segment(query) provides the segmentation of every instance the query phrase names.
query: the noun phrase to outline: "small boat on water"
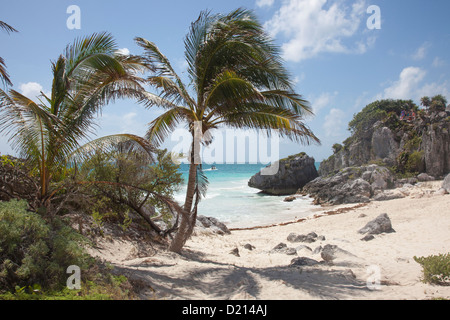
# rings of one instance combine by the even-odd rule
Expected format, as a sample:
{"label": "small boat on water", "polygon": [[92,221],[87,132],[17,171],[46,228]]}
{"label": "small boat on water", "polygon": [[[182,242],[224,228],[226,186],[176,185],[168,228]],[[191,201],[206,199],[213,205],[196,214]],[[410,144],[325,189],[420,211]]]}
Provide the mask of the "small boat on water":
{"label": "small boat on water", "polygon": [[216,170],[218,169],[214,166],[211,166],[211,170]]}

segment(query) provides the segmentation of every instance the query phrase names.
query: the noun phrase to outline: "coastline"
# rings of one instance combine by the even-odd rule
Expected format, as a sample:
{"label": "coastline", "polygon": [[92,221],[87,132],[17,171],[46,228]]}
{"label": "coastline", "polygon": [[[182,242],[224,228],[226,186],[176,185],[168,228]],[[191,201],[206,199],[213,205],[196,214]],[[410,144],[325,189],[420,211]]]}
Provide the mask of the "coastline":
{"label": "coastline", "polygon": [[[417,187],[405,198],[358,205],[321,208],[315,215],[299,222],[294,221],[273,226],[243,230],[232,230],[230,235],[203,234],[194,236],[188,241],[181,255],[159,249],[147,255],[136,255],[138,244],[127,241],[112,240],[90,253],[110,262],[122,274],[139,283],[141,288],[140,298],[145,299],[189,300],[193,299],[204,300],[246,300],[251,299],[272,300],[359,299],[380,300],[450,298],[450,288],[422,283],[422,267],[412,258],[450,252],[450,213],[443,208],[450,208],[450,195],[440,195],[436,193],[442,181],[424,183]],[[356,232],[382,213],[388,213],[395,232],[376,235],[372,241],[361,241],[362,235]],[[314,253],[318,247],[327,245],[337,246],[342,252],[331,264],[322,262],[321,253]],[[291,243],[286,239],[291,233],[306,234],[312,232],[324,237],[313,243]],[[320,261],[316,265],[291,266],[292,260],[300,257]],[[289,247],[297,248],[295,255],[272,249],[282,242]]]}

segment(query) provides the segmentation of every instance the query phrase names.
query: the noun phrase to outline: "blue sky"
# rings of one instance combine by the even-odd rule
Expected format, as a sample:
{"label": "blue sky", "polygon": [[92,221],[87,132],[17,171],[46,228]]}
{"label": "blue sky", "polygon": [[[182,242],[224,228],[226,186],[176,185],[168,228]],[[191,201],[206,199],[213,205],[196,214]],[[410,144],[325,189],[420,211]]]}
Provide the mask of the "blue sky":
{"label": "blue sky", "polygon": [[[370,102],[384,98],[412,99],[418,103],[421,96],[443,94],[450,100],[450,23],[448,17],[450,2],[446,0],[387,0],[240,0],[216,1],[206,0],[184,1],[179,0],[79,1],[52,0],[30,1],[16,0],[2,3],[0,19],[18,29],[19,33],[9,34],[0,31],[0,55],[4,58],[15,89],[32,98],[40,91],[47,92],[51,89],[51,61],[56,59],[66,46],[78,37],[102,31],[112,32],[120,48],[135,54],[142,53],[133,40],[137,35],[156,43],[181,75],[185,69],[183,40],[191,22],[195,20],[202,10],[208,9],[216,13],[226,13],[239,7],[252,9],[282,50],[286,65],[296,83],[296,90],[311,102],[316,116],[305,121],[322,141],[322,146],[304,146],[288,141],[281,141],[280,152],[281,157],[304,151],[320,162],[332,153],[331,145],[346,139],[349,135],[347,125],[354,115]],[[98,136],[125,132],[144,135],[148,123],[161,112],[157,108],[148,110],[130,100],[124,100],[105,107],[99,119]],[[66,23],[70,15],[66,12],[69,5],[77,5],[81,11],[81,28],[70,30]],[[373,4],[380,9],[381,29],[369,29],[366,22],[373,14],[366,11]],[[5,136],[0,136],[0,150],[1,154],[12,153]],[[168,141],[165,146],[171,148],[174,143]]]}

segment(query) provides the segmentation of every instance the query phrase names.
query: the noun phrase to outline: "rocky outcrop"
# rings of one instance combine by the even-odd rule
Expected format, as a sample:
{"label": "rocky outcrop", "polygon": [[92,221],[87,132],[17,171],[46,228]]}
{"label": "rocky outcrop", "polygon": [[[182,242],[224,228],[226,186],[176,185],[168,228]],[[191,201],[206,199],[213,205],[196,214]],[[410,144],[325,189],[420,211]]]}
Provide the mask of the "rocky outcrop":
{"label": "rocky outcrop", "polygon": [[372,125],[357,131],[338,148],[335,148],[335,153],[330,157],[322,162],[319,171],[319,176],[327,176],[335,173],[344,168],[364,165],[372,162],[395,168],[399,172],[412,172],[425,173],[436,178],[441,178],[450,171],[450,112],[446,111],[436,112],[427,112],[423,111],[418,113],[417,118],[412,122],[401,121],[394,115],[378,121]]}
{"label": "rocky outcrop", "polygon": [[318,177],[318,173],[315,164],[314,158],[310,157],[303,153],[296,155],[278,161],[278,170],[276,173],[269,175],[265,175],[260,171],[251,178],[248,183],[250,187],[258,189],[265,193],[272,195],[291,195],[297,192],[297,190],[316,178]]}
{"label": "rocky outcrop", "polygon": [[370,198],[384,190],[395,188],[394,177],[390,170],[384,167],[376,165],[368,165],[368,166],[344,168],[335,175],[328,177],[319,177],[305,185],[299,192],[303,195],[308,195],[314,198],[314,204],[329,204],[333,205],[355,203],[362,203],[369,202]]}

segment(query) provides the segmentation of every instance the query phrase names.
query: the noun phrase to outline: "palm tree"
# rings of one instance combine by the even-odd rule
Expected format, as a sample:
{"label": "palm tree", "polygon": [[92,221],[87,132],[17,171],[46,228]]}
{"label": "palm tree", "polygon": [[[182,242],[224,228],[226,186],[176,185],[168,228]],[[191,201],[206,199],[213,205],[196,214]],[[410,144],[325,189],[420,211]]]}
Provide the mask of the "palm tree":
{"label": "palm tree", "polygon": [[[226,15],[212,14],[204,11],[191,26],[185,40],[185,57],[188,65],[189,87],[185,86],[166,58],[155,44],[142,38],[136,38],[136,43],[144,49],[143,57],[156,71],[147,81],[160,91],[160,95],[148,94],[145,101],[149,105],[158,105],[168,110],[151,122],[147,137],[153,145],[158,145],[181,123],[187,124],[192,136],[189,175],[183,213],[178,231],[170,246],[170,251],[179,252],[192,233],[197,215],[197,205],[204,190],[200,156],[198,152],[200,143],[210,143],[211,137],[198,138],[209,130],[225,126],[236,128],[263,130],[268,134],[275,128],[281,135],[298,142],[309,143],[313,142],[320,143],[318,139],[303,122],[304,116],[312,113],[307,101],[295,93],[288,73],[282,64],[279,48],[275,46],[251,11],[238,9]],[[187,89],[192,87],[192,93]]]}
{"label": "palm tree", "polygon": [[425,107],[428,111],[429,106],[430,108],[431,102],[431,101],[429,97],[427,96],[423,96],[425,97],[422,97],[420,101],[421,101],[421,105]]}
{"label": "palm tree", "polygon": [[[0,58],[0,79],[3,83],[5,85],[9,85],[11,86],[12,84],[8,74],[6,70],[6,67],[4,59],[1,56]],[[2,21],[0,21],[0,28],[6,31],[8,34],[12,32],[19,32],[11,26],[6,23]]]}
{"label": "palm tree", "polygon": [[[71,45],[67,46],[65,52],[52,64],[53,80],[50,97],[41,92],[38,101],[34,101],[11,89],[8,94],[0,88],[0,133],[5,133],[9,135],[12,146],[39,174],[39,198],[42,205],[48,203],[52,195],[50,188],[51,181],[66,169],[68,159],[79,146],[79,141],[93,133],[94,116],[103,106],[117,98],[128,97],[137,97],[142,100],[143,88],[138,73],[147,70],[139,57],[121,55],[117,53],[117,46],[112,36],[107,33],[98,33],[84,38],[78,39]],[[121,135],[114,139],[133,140],[149,150],[148,142],[141,138],[130,135]]]}

